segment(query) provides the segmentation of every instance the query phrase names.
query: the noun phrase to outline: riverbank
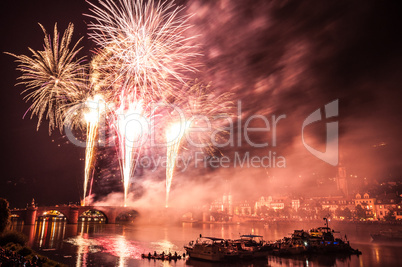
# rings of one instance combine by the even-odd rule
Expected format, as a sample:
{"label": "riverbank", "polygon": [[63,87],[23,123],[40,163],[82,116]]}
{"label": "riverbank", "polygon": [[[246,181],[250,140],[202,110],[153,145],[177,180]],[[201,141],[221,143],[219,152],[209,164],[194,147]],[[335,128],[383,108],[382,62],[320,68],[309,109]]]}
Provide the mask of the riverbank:
{"label": "riverbank", "polygon": [[27,237],[23,234],[19,232],[7,231],[0,236],[0,266],[42,266],[46,267],[59,266],[67,266],[63,264],[52,260],[35,252],[29,247],[25,245],[27,241]]}
{"label": "riverbank", "polygon": [[37,253],[28,247],[19,245],[19,244],[10,243],[5,246],[0,248],[0,266],[4,264],[4,266],[30,266],[34,267],[38,266],[49,267],[55,266],[60,267],[68,266],[61,263],[51,260],[48,258]]}

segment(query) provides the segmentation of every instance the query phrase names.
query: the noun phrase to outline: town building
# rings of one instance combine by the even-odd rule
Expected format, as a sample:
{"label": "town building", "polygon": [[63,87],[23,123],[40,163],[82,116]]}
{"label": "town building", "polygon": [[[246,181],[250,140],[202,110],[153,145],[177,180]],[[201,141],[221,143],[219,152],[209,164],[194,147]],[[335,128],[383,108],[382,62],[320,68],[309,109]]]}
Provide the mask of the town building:
{"label": "town building", "polygon": [[394,193],[385,193],[383,194],[382,194],[377,197],[377,201],[375,206],[377,213],[377,219],[380,220],[385,220],[385,216],[391,211],[395,212],[396,219],[402,219],[401,198],[401,197]]}
{"label": "town building", "polygon": [[357,193],[354,200],[356,208],[359,204],[366,212],[366,216],[369,218],[377,219],[376,206],[375,207],[376,202],[376,198],[371,198],[369,194],[367,193],[365,193],[362,195],[358,193]]}

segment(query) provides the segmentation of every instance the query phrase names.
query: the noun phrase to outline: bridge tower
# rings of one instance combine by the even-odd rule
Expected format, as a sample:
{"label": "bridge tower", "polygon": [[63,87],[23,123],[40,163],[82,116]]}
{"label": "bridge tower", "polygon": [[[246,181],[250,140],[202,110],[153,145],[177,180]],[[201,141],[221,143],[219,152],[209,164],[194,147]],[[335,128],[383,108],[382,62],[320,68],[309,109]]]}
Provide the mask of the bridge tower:
{"label": "bridge tower", "polygon": [[32,201],[28,208],[27,209],[24,222],[27,225],[34,225],[36,220],[37,210],[38,209],[35,205],[34,199],[32,199]]}

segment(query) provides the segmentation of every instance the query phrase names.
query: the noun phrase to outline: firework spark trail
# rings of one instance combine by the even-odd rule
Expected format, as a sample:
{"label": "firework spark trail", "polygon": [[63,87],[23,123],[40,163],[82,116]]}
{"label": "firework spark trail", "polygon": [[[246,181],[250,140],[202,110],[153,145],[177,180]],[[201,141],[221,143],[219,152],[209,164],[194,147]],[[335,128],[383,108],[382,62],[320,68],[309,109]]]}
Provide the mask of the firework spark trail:
{"label": "firework spark trail", "polygon": [[181,141],[189,126],[188,122],[176,122],[169,126],[166,131],[167,152],[166,169],[166,208],[168,207],[169,197],[176,161]]}
{"label": "firework spark trail", "polygon": [[[135,165],[137,161],[141,147],[148,131],[148,122],[145,117],[146,117],[142,100],[137,101],[132,98],[126,99],[123,94],[121,104],[115,111],[114,117],[115,121],[113,125],[116,131],[118,139],[118,145],[121,169],[123,179],[124,191],[124,206],[126,206],[130,179],[132,174],[135,169]],[[141,125],[136,125],[135,123],[139,123]]]}
{"label": "firework spark trail", "polygon": [[[137,0],[122,0],[116,1],[107,0],[99,2],[100,6],[90,3],[92,15],[86,15],[96,21],[89,23],[89,28],[92,32],[89,35],[104,51],[110,57],[104,69],[113,69],[112,73],[105,70],[104,74],[114,76],[109,79],[119,84],[119,79],[134,85],[129,87],[129,93],[137,95],[142,99],[164,98],[174,93],[178,85],[186,82],[187,72],[195,72],[198,66],[194,60],[199,54],[196,50],[197,46],[190,44],[195,36],[186,37],[185,33],[190,27],[188,20],[189,16],[180,16],[183,8],[177,6],[172,2],[160,2]],[[116,97],[121,92],[116,92]]]}
{"label": "firework spark trail", "polygon": [[92,172],[91,172],[93,164],[94,158],[94,154],[96,139],[98,133],[98,129],[100,116],[104,111],[104,107],[100,105],[104,103],[101,95],[95,95],[93,99],[88,99],[85,104],[89,108],[89,112],[84,115],[86,123],[87,129],[85,157],[85,172],[84,177],[83,200],[83,207],[86,203],[86,197],[87,189],[90,177]]}
{"label": "firework spark trail", "polygon": [[43,26],[39,24],[45,34],[43,51],[35,51],[29,48],[32,53],[32,57],[24,55],[16,55],[7,53],[17,58],[16,62],[19,63],[17,69],[23,73],[18,79],[22,81],[17,84],[22,84],[27,87],[22,93],[27,95],[23,98],[27,101],[32,101],[32,104],[28,110],[32,110],[31,119],[35,114],[38,118],[37,130],[44,118],[49,119],[49,135],[54,128],[58,127],[62,130],[65,113],[69,103],[76,101],[85,87],[85,69],[81,64],[84,57],[76,59],[76,55],[82,48],[77,47],[82,38],[75,43],[71,49],[69,48],[73,32],[73,24],[70,23],[60,41],[56,23],[54,27],[53,40],[48,36],[46,31]]}
{"label": "firework spark trail", "polygon": [[86,204],[86,195],[88,183],[90,178],[91,168],[93,160],[94,148],[97,132],[98,125],[99,124],[88,121],[87,126],[87,138],[86,142],[85,159],[85,173],[84,180],[83,201],[83,206],[87,205]]}

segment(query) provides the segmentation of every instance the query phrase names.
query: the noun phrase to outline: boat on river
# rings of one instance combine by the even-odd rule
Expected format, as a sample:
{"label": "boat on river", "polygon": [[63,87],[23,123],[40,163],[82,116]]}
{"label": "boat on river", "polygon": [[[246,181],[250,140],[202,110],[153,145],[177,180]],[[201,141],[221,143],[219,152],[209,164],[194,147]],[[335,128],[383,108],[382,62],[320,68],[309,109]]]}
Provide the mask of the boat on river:
{"label": "boat on river", "polygon": [[400,230],[393,230],[389,229],[389,230],[380,231],[380,232],[373,234],[371,234],[373,241],[385,241],[398,242],[402,242],[402,231]]}
{"label": "boat on river", "polygon": [[144,259],[164,260],[171,261],[169,260],[177,261],[175,260],[180,260],[182,257],[176,253],[172,255],[171,253],[165,254],[164,253],[160,254],[153,254],[150,253],[146,254],[141,254],[141,257]]}
{"label": "boat on river", "polygon": [[346,239],[338,238],[334,237],[334,233],[339,233],[328,227],[328,221],[325,217],[326,223],[325,227],[314,228],[309,231],[299,230],[295,230],[291,237],[286,237],[273,244],[273,254],[280,255],[316,254],[326,254],[330,253],[351,254],[361,254],[360,251],[352,248]]}
{"label": "boat on river", "polygon": [[209,237],[205,237],[199,236],[201,237],[194,241],[190,241],[188,245],[184,246],[185,249],[190,258],[217,262],[226,261],[239,258],[239,254],[236,249],[232,244],[232,243],[227,240],[220,238]]}
{"label": "boat on river", "polygon": [[266,258],[270,254],[272,250],[272,246],[263,240],[263,236],[249,234],[251,235],[240,235],[240,239],[229,241],[232,245],[238,252],[239,258],[244,259],[249,259]]}
{"label": "boat on river", "polygon": [[334,236],[335,231],[328,227],[328,221],[325,217],[326,223],[325,227],[314,228],[309,231],[299,230],[294,230],[290,237],[286,237],[275,242],[267,242],[263,240],[262,236],[256,235],[241,235],[239,239],[233,240],[210,237],[201,237],[195,241],[191,241],[188,246],[184,246],[190,258],[214,261],[225,261],[234,259],[249,260],[260,258],[264,258],[271,254],[280,256],[285,255],[318,254],[329,254],[333,253],[344,254],[362,254],[359,250],[352,248],[346,239],[338,238]]}
{"label": "boat on river", "polygon": [[241,260],[245,260],[262,258],[266,258],[272,251],[272,246],[265,241],[264,241],[262,236],[249,234],[251,235],[241,235],[239,239],[234,240],[211,237],[198,238],[195,242],[191,241],[188,246],[184,246],[190,258],[220,262],[220,261]]}
{"label": "boat on river", "polygon": [[303,240],[291,237],[284,237],[283,239],[278,241],[272,245],[272,254],[275,255],[298,255],[307,252],[307,247]]}

